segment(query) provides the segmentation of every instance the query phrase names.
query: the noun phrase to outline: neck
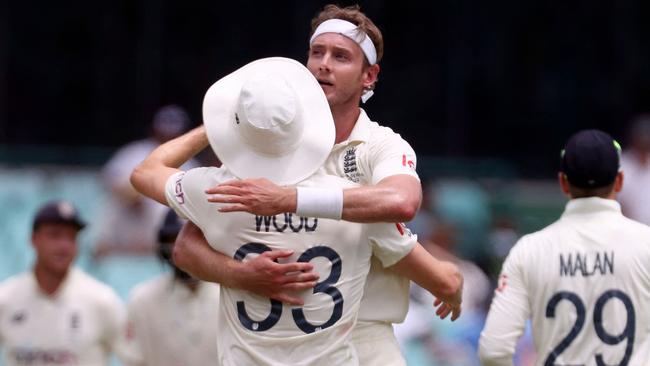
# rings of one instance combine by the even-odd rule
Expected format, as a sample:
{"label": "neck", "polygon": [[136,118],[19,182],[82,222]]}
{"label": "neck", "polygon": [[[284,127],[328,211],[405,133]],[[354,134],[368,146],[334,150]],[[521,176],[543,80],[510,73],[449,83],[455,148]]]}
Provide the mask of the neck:
{"label": "neck", "polygon": [[50,296],[54,294],[59,288],[66,276],[68,271],[62,273],[58,273],[49,271],[41,265],[37,264],[34,269],[35,277],[39,287],[44,293]]}
{"label": "neck", "polygon": [[360,114],[360,109],[356,103],[353,105],[349,105],[334,107],[331,108],[336,130],[336,136],[335,143],[339,143],[348,139],[353,129]]}

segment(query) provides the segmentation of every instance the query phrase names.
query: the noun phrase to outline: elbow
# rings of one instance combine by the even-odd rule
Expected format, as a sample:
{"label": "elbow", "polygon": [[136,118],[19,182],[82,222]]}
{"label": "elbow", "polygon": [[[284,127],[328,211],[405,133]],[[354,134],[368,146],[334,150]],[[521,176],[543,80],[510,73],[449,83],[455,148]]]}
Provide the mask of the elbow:
{"label": "elbow", "polygon": [[479,345],[478,355],[482,365],[491,366],[512,365],[512,360],[513,354],[503,347],[500,343],[495,340],[491,340],[483,333],[480,338]]}
{"label": "elbow", "polygon": [[400,194],[396,194],[393,202],[393,206],[391,210],[394,212],[396,220],[394,221],[403,222],[407,222],[412,221],[415,217],[418,211],[420,204],[420,200],[419,195],[407,193],[408,194]]}
{"label": "elbow", "polygon": [[145,170],[142,166],[142,164],[139,164],[132,172],[130,176],[130,182],[133,187],[139,192],[142,192],[142,184],[144,181],[143,177],[145,174],[144,170]]}
{"label": "elbow", "polygon": [[187,271],[188,265],[188,250],[186,241],[179,236],[176,241],[173,248],[172,253],[172,260],[174,265],[182,270]]}

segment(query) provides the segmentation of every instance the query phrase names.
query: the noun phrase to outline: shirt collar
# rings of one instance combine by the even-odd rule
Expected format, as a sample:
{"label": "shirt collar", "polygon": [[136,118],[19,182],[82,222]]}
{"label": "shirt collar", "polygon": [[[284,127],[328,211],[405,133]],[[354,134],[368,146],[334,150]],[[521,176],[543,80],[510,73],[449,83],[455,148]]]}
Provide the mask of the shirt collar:
{"label": "shirt collar", "polygon": [[621,213],[621,207],[619,203],[612,199],[606,199],[598,197],[589,197],[585,198],[571,199],[567,204],[563,216],[567,216],[602,213]]}
{"label": "shirt collar", "polygon": [[346,140],[341,142],[335,145],[346,144],[353,142],[367,142],[370,136],[370,130],[371,122],[365,111],[360,107],[360,112],[359,116],[349,136]]}
{"label": "shirt collar", "polygon": [[201,292],[203,287],[201,281],[197,285],[196,291],[193,291],[181,281],[176,279],[171,273],[169,280],[168,285],[171,292],[171,296],[174,296],[179,299],[190,299],[196,297],[198,297]]}

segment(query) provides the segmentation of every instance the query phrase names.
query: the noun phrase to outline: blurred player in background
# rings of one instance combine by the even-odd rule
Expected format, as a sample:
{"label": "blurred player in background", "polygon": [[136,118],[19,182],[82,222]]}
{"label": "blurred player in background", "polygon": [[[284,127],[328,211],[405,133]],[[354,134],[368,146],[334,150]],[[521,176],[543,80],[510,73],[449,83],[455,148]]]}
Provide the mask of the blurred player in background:
{"label": "blurred player in background", "polygon": [[77,210],[69,202],[59,201],[44,204],[35,215],[32,228],[32,245],[37,255],[33,270],[9,278],[0,284],[0,344],[4,349],[5,365],[72,365],[107,366],[111,352],[115,352],[120,356],[126,355],[122,332],[125,326],[126,314],[123,305],[113,290],[73,266],[73,262],[77,254],[77,235],[86,225],[79,216]]}
{"label": "blurred player in background", "polygon": [[561,167],[558,178],[561,189],[570,199],[561,218],[541,231],[525,236],[513,247],[504,264],[499,282],[480,341],[480,357],[485,365],[511,365],[516,342],[523,332],[527,319],[531,318],[535,345],[538,355],[536,365],[646,365],[650,359],[650,316],[646,310],[650,305],[650,227],[624,217],[616,198],[623,185],[623,172],[619,170],[620,146],[606,133],[596,130],[585,130],[577,133],[569,139],[562,153]]}
{"label": "blurred player in background", "polygon": [[626,216],[630,218],[650,226],[650,114],[643,114],[634,119],[628,131],[628,144],[623,152],[621,159],[621,164],[622,168],[625,173],[625,184],[617,198],[621,204],[623,212]]}
{"label": "blurred player in background", "polygon": [[128,342],[134,351],[134,360],[128,363],[129,366],[166,366],[189,365],[213,365],[218,358],[217,349],[217,316],[219,309],[219,288],[216,284],[199,281],[181,270],[172,263],[171,256],[174,243],[184,221],[179,218],[173,210],[168,210],[164,220],[158,231],[158,254],[174,271],[139,285],[133,289],[128,305],[128,326],[126,334]]}
{"label": "blurred player in background", "polygon": [[[165,207],[145,198],[137,192],[129,182],[129,177],[133,169],[152,151],[161,144],[186,132],[190,125],[190,118],[184,109],[176,105],[169,105],[161,108],[155,113],[151,125],[151,137],[131,142],[119,149],[104,166],[102,172],[102,178],[111,195],[100,217],[98,238],[93,255],[95,259],[100,260],[109,255],[155,255],[156,241],[155,233],[150,228],[157,227],[165,212]],[[199,165],[195,161],[191,161],[184,168],[188,169]]]}
{"label": "blurred player in background", "polygon": [[[422,190],[416,170],[416,156],[410,145],[392,130],[371,121],[359,104],[372,96],[380,72],[379,62],[383,55],[383,39],[380,29],[356,6],[344,8],[328,4],[312,21],[307,67],[318,81],[326,96],[336,127],[335,144],[325,164],[327,173],[339,176],[363,186],[344,189],[334,187],[313,189],[309,188],[280,187],[265,180],[232,181],[208,191],[212,202],[219,202],[229,204],[222,211],[246,211],[261,215],[273,215],[291,211],[303,216],[339,218],[356,222],[389,222],[410,221],[415,215],[421,202]],[[363,365],[405,365],[393,332],[392,323],[402,322],[408,310],[409,280],[383,268],[375,258],[372,263],[354,337]],[[252,278],[246,283],[231,283],[236,279],[253,272],[246,268],[229,276],[204,271],[205,278],[238,286],[272,298],[288,300],[283,289],[293,285],[285,283],[286,277],[280,268],[269,258],[265,263],[261,257],[254,265],[258,272],[270,271],[263,279]],[[198,243],[184,248],[203,253],[207,245]],[[238,268],[232,263],[225,265],[226,257],[211,259],[221,264],[221,268]],[[199,260],[209,258],[202,255],[195,256]]]}

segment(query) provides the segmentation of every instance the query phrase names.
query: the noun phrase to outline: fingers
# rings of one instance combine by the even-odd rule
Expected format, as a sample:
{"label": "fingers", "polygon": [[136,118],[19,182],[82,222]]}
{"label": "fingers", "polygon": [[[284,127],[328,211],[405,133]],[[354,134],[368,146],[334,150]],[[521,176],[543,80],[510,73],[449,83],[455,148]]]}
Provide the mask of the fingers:
{"label": "fingers", "polygon": [[205,191],[208,195],[207,197],[208,201],[213,202],[224,197],[234,196],[235,197],[241,196],[246,193],[241,188],[228,186],[224,187],[217,186]]}
{"label": "fingers", "polygon": [[461,309],[462,308],[458,307],[454,309],[452,313],[451,321],[454,321],[460,317],[461,313]]}
{"label": "fingers", "polygon": [[304,305],[304,301],[300,298],[295,296],[291,296],[283,293],[279,293],[271,296],[269,297],[271,298],[282,302],[291,305],[301,306]]}
{"label": "fingers", "polygon": [[[222,213],[229,212],[251,212],[251,211],[246,205],[242,204],[234,204],[236,205],[231,205],[222,207],[217,210],[220,212],[224,212]],[[210,201],[213,202],[218,202],[216,201]]]}
{"label": "fingers", "polygon": [[290,291],[300,291],[312,289],[316,286],[317,282],[315,281],[310,281],[308,282],[296,282],[288,283],[282,286],[283,290]]}
{"label": "fingers", "polygon": [[210,195],[207,197],[207,201],[213,203],[242,203],[243,201],[241,195],[236,193],[231,192],[231,193],[216,194]]}
{"label": "fingers", "polygon": [[245,181],[241,180],[229,180],[218,185],[207,189],[206,188],[205,193],[210,194],[222,194],[224,193],[220,193],[225,189],[226,189],[234,187],[240,187],[244,185]]}
{"label": "fingers", "polygon": [[291,250],[270,250],[272,251],[267,251],[261,254],[260,256],[274,260],[281,258],[285,258],[290,256],[295,252]]}
{"label": "fingers", "polygon": [[313,272],[309,272],[307,273],[301,273],[294,275],[288,275],[284,277],[281,281],[282,285],[287,285],[291,283],[312,282],[316,281],[319,279],[319,275],[317,273]]}
{"label": "fingers", "polygon": [[[304,262],[291,262],[293,263],[279,264],[276,265],[275,271],[283,274],[299,272],[299,273],[304,272],[308,272],[312,275],[319,276],[315,273],[312,273],[313,268],[313,264]],[[310,279],[312,280],[317,279],[317,277]]]}
{"label": "fingers", "polygon": [[437,314],[440,318],[440,319],[444,319],[451,313],[451,309],[448,305],[444,304],[446,305],[438,309]]}

